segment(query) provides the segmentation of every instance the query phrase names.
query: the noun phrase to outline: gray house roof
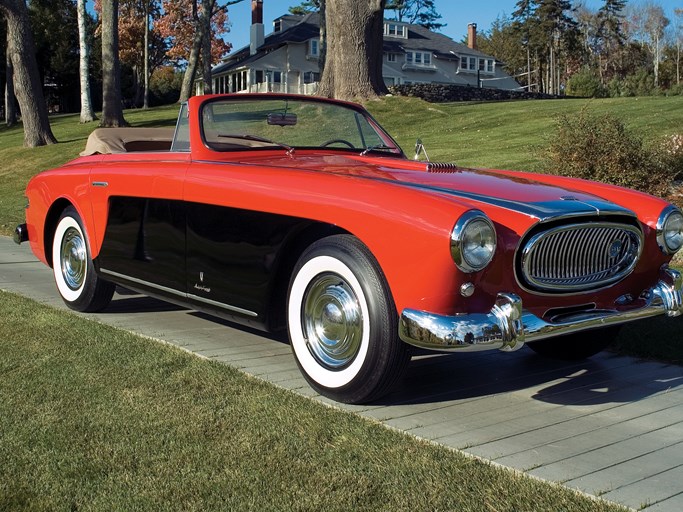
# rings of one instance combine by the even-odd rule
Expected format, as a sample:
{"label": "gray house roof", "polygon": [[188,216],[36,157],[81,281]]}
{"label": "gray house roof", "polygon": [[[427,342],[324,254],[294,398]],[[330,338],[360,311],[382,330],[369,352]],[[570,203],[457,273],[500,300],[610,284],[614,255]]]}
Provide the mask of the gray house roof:
{"label": "gray house roof", "polygon": [[258,60],[271,51],[289,43],[302,43],[310,39],[318,38],[320,30],[319,25],[319,13],[311,13],[304,16],[288,15],[280,17],[289,21],[299,22],[294,25],[284,30],[271,33],[265,37],[263,44],[254,55],[250,55],[250,46],[248,45],[231,54],[223,63],[217,65],[212,71],[213,74],[220,74],[235,69],[240,68]]}
{"label": "gray house roof", "polygon": [[[242,68],[258,60],[271,51],[289,43],[302,43],[310,39],[319,38],[319,13],[310,13],[304,16],[286,15],[278,19],[286,20],[289,27],[281,31],[273,32],[266,36],[263,44],[254,55],[250,55],[250,45],[246,46],[229,55],[227,59],[212,70],[212,74],[221,74],[234,69]],[[431,51],[437,59],[455,59],[457,54],[465,54],[478,57],[492,58],[491,56],[471,48],[464,44],[456,42],[445,35],[433,32],[419,25],[406,24],[408,31],[408,38],[384,36],[383,51],[393,53],[404,53],[411,50]]]}

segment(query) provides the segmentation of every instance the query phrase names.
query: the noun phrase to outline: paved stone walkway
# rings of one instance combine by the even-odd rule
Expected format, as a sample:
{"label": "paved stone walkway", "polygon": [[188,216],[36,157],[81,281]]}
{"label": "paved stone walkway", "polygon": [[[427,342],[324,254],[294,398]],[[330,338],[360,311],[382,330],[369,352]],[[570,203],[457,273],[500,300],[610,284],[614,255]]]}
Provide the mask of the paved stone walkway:
{"label": "paved stone walkway", "polygon": [[[491,353],[422,356],[414,358],[405,377],[395,391],[374,406],[344,406],[340,407],[435,442],[631,507],[652,512],[680,512],[683,508],[683,367],[645,361],[604,353],[584,363],[563,363],[544,360],[526,349],[511,354]],[[282,387],[327,403],[308,387],[297,368],[286,342],[233,326],[220,320],[122,290],[105,312],[91,316],[103,322],[169,342],[204,357],[220,360]],[[50,270],[36,261],[27,245],[17,246],[8,238],[0,237],[0,289],[16,292],[53,306],[62,307]]]}

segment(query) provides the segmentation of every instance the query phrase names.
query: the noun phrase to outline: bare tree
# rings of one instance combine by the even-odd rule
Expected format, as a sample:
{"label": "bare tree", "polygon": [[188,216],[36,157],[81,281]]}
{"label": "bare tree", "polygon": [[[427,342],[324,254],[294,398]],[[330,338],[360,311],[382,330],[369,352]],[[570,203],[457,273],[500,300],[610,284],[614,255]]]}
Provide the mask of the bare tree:
{"label": "bare tree", "polygon": [[342,99],[358,99],[371,98],[388,92],[382,76],[383,34],[383,14],[386,0],[326,0],[325,5],[326,47],[326,58],[318,93],[324,96]]}
{"label": "bare tree", "polygon": [[79,66],[81,97],[81,103],[80,122],[83,123],[91,122],[97,119],[92,106],[89,75],[89,69],[90,49],[87,38],[86,21],[86,0],[77,0],[78,27],[79,29],[79,49],[80,53]]}
{"label": "bare tree", "polygon": [[144,62],[143,66],[144,80],[143,109],[149,108],[149,79],[150,75],[149,66],[149,47],[150,21],[151,9],[150,0],[145,0],[144,5],[145,31],[144,29],[144,47],[143,56]]}
{"label": "bare tree", "polygon": [[35,56],[35,49],[29,19],[28,10],[24,0],[0,0],[0,10],[7,20],[7,26],[8,42],[7,51],[11,58],[14,74],[15,93],[21,110],[24,133],[24,146],[33,147],[56,143],[56,139],[51,130],[45,101]]}
{"label": "bare tree", "polygon": [[103,86],[103,102],[102,119],[100,125],[104,127],[112,127],[127,126],[123,113],[121,97],[120,69],[118,35],[118,18],[119,4],[118,0],[102,0],[102,64]]}
{"label": "bare tree", "polygon": [[634,6],[631,10],[630,20],[634,36],[637,38],[650,53],[652,59],[654,71],[654,82],[655,86],[659,86],[659,67],[662,57],[666,29],[670,21],[665,15],[663,8],[659,5],[651,2],[638,6]]}
{"label": "bare tree", "polygon": [[680,68],[681,52],[683,45],[683,8],[675,8],[674,11],[675,18],[674,33],[674,40],[676,51],[676,76],[677,84],[680,84]]}

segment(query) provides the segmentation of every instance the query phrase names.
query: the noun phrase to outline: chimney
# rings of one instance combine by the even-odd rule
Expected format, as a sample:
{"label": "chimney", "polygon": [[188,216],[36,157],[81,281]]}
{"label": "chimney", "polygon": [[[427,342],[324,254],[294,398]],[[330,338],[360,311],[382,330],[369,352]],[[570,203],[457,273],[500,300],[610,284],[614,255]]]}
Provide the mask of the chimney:
{"label": "chimney", "polygon": [[477,49],[477,23],[469,23],[468,26],[468,47],[471,49]]}
{"label": "chimney", "polygon": [[258,50],[258,48],[264,44],[263,6],[263,0],[252,0],[251,4],[252,6],[252,22],[250,30],[250,55],[254,55]]}

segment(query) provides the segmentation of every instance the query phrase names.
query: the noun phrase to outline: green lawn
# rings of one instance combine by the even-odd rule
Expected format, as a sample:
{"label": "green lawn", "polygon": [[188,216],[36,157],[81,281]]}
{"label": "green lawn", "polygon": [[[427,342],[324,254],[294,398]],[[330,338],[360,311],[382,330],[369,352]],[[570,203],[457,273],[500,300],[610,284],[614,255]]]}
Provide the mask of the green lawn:
{"label": "green lawn", "polygon": [[0,501],[0,511],[164,510],[403,511],[451,510],[458,511],[614,511],[622,509],[582,497],[569,490],[539,482],[404,435],[367,420],[328,407],[248,377],[227,366],[194,357],[183,351],[0,291]]}
{"label": "green lawn", "polygon": [[[585,108],[600,112],[610,112],[624,120],[627,126],[649,140],[683,131],[683,96],[587,100],[555,100],[482,103],[464,103],[430,104],[414,98],[391,97],[369,102],[366,106],[398,141],[411,158],[416,137],[422,139],[432,160],[451,161],[466,166],[500,168],[520,170],[537,170],[539,163],[534,151],[552,132],[556,115],[566,112],[577,112]],[[0,176],[0,234],[8,234],[22,218],[24,205],[23,190],[30,177],[43,170],[60,165],[76,157],[84,147],[88,134],[96,127],[95,123],[80,125],[77,114],[52,117],[52,128],[61,144],[33,149],[22,148],[23,134],[20,126],[9,129],[0,125],[0,159],[3,163]],[[166,126],[175,124],[178,107],[174,105],[145,111],[139,110],[125,111],[125,117],[134,126]]]}

